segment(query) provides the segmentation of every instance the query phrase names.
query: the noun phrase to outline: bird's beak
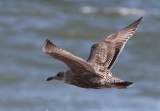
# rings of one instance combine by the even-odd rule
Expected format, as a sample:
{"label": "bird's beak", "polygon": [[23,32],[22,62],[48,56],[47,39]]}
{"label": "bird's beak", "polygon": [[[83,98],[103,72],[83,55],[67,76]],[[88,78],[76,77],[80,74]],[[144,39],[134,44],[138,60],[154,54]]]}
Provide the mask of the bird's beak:
{"label": "bird's beak", "polygon": [[47,82],[48,81],[55,79],[55,77],[51,77],[47,78]]}

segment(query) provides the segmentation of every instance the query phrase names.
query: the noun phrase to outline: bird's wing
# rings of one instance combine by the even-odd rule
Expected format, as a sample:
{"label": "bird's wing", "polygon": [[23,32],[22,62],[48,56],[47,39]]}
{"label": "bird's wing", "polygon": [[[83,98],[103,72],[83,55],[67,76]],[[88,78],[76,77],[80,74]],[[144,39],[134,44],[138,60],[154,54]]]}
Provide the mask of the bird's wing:
{"label": "bird's wing", "polygon": [[65,63],[71,70],[73,72],[76,74],[83,74],[83,72],[85,72],[89,71],[90,72],[95,73],[95,71],[93,67],[88,63],[82,59],[78,57],[77,57],[70,53],[62,49],[61,49],[53,44],[53,43],[48,40],[46,40],[43,46],[43,53],[44,51],[47,55],[48,54],[56,59],[57,59]]}
{"label": "bird's wing", "polygon": [[87,61],[88,62],[94,67],[96,71],[103,72],[106,70],[110,70],[115,62],[118,56],[122,50],[125,45],[127,41],[135,32],[137,28],[139,23],[141,22],[142,18],[142,17],[130,25],[123,29],[111,35],[110,35],[102,40],[93,45],[92,44],[90,55]]}

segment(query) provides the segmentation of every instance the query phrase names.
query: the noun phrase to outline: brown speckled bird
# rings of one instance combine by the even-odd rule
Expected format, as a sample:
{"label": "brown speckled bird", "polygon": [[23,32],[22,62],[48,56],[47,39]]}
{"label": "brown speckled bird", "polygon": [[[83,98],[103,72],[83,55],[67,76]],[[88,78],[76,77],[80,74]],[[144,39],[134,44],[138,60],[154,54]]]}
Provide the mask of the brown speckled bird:
{"label": "brown speckled bird", "polygon": [[61,49],[48,40],[46,40],[43,47],[43,51],[56,59],[57,59],[65,63],[70,69],[65,71],[59,72],[56,76],[50,77],[46,80],[48,81],[53,80],[59,80],[63,82],[68,84],[75,85],[82,88],[90,88],[94,89],[113,88],[124,89],[133,84],[135,83],[133,82],[124,81],[118,78],[112,76],[112,74],[110,71],[117,58],[125,45],[127,41],[135,32],[138,26],[142,19],[142,16],[141,18],[125,28],[115,33],[110,35],[102,40],[92,45],[90,54],[88,60],[86,61],[62,49]]}

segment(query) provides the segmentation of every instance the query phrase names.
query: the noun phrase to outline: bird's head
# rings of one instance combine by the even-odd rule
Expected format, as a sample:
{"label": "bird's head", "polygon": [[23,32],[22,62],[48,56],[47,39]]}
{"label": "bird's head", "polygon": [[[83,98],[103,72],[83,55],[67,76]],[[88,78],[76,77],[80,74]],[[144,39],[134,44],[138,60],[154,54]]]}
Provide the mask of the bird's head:
{"label": "bird's head", "polygon": [[52,77],[50,77],[46,80],[48,81],[53,80],[58,80],[63,81],[64,77],[64,72],[61,72],[57,73],[57,75]]}

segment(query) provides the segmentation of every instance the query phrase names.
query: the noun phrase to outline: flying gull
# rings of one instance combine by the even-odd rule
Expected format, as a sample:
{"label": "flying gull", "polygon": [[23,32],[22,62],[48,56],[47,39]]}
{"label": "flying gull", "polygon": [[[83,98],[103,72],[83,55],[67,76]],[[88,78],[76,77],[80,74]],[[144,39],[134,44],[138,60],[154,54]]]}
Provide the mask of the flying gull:
{"label": "flying gull", "polygon": [[134,82],[132,82],[124,81],[118,78],[112,76],[112,74],[110,71],[120,53],[125,45],[127,41],[135,32],[137,28],[143,17],[142,17],[130,25],[121,30],[110,35],[96,43],[92,45],[90,54],[88,60],[86,61],[58,47],[51,42],[47,39],[44,44],[43,47],[43,52],[50,55],[50,56],[63,62],[71,69],[68,70],[59,72],[56,76],[50,77],[46,80],[48,81],[53,80],[58,80],[68,84],[74,85],[83,88],[101,89],[106,88],[111,88],[124,89],[128,87],[129,86],[134,84]]}

